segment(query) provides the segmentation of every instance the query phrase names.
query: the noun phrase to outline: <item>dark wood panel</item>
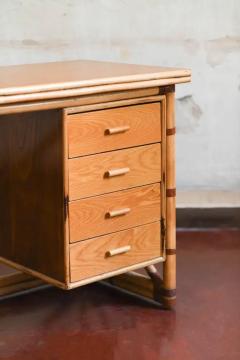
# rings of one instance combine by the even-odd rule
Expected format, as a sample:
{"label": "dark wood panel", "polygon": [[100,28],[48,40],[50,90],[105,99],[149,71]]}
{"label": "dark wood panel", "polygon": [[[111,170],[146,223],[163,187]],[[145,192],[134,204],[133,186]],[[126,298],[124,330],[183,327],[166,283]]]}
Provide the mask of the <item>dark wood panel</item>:
{"label": "dark wood panel", "polygon": [[64,265],[64,202],[63,179],[63,137],[62,116],[60,110],[34,112],[0,116],[0,256],[59,280],[63,281],[65,277],[63,263]]}
{"label": "dark wood panel", "polygon": [[222,228],[240,229],[240,208],[226,208],[220,207],[218,208],[178,208],[176,212],[177,214],[176,219],[177,217],[177,228],[183,228],[200,229],[219,228],[224,229]]}

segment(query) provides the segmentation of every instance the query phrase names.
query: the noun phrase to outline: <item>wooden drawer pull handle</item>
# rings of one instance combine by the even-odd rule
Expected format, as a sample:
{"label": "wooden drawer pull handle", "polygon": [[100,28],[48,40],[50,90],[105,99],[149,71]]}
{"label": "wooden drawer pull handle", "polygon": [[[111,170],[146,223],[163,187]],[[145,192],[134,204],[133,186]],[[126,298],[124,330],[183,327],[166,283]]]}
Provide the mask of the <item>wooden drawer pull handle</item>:
{"label": "wooden drawer pull handle", "polygon": [[111,177],[123,175],[129,172],[130,170],[130,169],[126,167],[127,168],[122,168],[109,170],[106,172],[106,176],[109,177]]}
{"label": "wooden drawer pull handle", "polygon": [[125,253],[131,250],[131,246],[130,245],[126,245],[128,246],[125,246],[111,250],[107,251],[106,254],[107,257],[111,257],[117,255]]}
{"label": "wooden drawer pull handle", "polygon": [[109,218],[111,218],[124,215],[130,212],[130,208],[121,208],[123,209],[114,210],[107,212],[106,216]]}
{"label": "wooden drawer pull handle", "polygon": [[105,134],[110,135],[116,134],[123,133],[129,130],[130,128],[130,126],[126,125],[127,126],[123,126],[112,128],[110,128],[106,129]]}

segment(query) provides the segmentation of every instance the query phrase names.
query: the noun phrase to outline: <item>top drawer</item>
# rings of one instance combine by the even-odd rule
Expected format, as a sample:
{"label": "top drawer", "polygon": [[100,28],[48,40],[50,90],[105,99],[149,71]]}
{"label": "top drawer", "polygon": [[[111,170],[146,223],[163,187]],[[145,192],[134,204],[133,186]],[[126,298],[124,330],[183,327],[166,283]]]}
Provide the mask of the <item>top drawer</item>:
{"label": "top drawer", "polygon": [[83,113],[68,115],[67,122],[68,134],[69,158],[90,154],[98,153],[118,149],[158,142],[161,140],[161,134],[160,103],[149,103],[147,104],[135,105]]}

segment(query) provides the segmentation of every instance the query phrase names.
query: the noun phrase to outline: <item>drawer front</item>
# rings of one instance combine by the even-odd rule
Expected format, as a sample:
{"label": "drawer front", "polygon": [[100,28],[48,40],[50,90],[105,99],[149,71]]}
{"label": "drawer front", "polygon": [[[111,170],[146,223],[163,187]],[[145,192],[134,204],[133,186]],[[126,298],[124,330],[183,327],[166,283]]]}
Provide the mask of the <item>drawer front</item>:
{"label": "drawer front", "polygon": [[69,115],[67,123],[68,130],[69,158],[90,154],[140,145],[159,142],[161,139],[160,103],[146,104],[122,107],[112,109],[95,111],[84,113]]}
{"label": "drawer front", "polygon": [[132,189],[86,199],[75,201],[69,204],[70,238],[70,242],[74,242],[88,238],[105,234],[156,221],[160,220],[160,185],[158,182],[157,184],[149,185]]}
{"label": "drawer front", "polygon": [[160,225],[159,221],[154,223],[145,225],[126,230],[73,244],[70,246],[70,264],[71,282],[79,281],[91,277],[119,269],[136,264],[156,258],[162,255],[161,252]]}
{"label": "drawer front", "polygon": [[115,191],[148,184],[158,182],[161,180],[161,149],[160,144],[154,144],[130,149],[114,151],[107,153],[83,157],[69,160],[69,196],[70,200],[73,200],[91,196]]}

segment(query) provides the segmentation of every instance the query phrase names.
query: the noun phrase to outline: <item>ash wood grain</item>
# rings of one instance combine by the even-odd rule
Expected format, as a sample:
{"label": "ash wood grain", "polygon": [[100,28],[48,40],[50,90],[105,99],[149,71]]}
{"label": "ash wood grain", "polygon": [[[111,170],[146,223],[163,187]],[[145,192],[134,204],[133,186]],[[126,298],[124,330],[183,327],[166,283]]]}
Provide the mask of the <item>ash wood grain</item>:
{"label": "ash wood grain", "polygon": [[151,104],[136,105],[105,110],[95,111],[71,115],[68,116],[68,129],[69,151],[69,158],[73,157],[124,148],[151,143],[160,142],[161,138],[161,130],[160,103],[149,103]]}
{"label": "ash wood grain", "polygon": [[61,111],[49,111],[0,116],[0,230],[0,256],[14,262],[61,281],[65,279],[63,263],[64,253],[64,240],[63,236],[64,226],[63,157],[62,128]]}
{"label": "ash wood grain", "polygon": [[47,92],[56,90],[71,89],[100,85],[149,80],[187,77],[191,75],[190,70],[186,69],[169,68],[163,67],[138,65],[106,62],[86,60],[78,60],[74,61],[56,62],[37,64],[33,64],[9,66],[0,66],[0,77],[1,81],[0,88],[0,96],[19,94],[27,94],[39,92]]}
{"label": "ash wood grain", "polygon": [[[95,238],[71,245],[70,252],[71,281],[73,282],[122,268],[158,257],[161,255],[160,231],[160,226],[159,222],[141,226],[96,238]],[[106,255],[110,249],[111,250],[125,246],[130,246],[130,251],[117,255],[109,257]]]}
{"label": "ash wood grain", "polygon": [[189,82],[191,79],[190,75],[186,77],[172,78],[153,80],[142,81],[119,83],[107,85],[94,86],[72,89],[41,92],[37,93],[31,93],[16,95],[4,96],[0,96],[0,105],[13,103],[35,101],[55,99],[60,99],[79,96],[102,93],[103,92],[107,92],[127,90],[146,88],[154,87],[159,86],[163,86],[173,84]]}
{"label": "ash wood grain", "polygon": [[[132,189],[95,197],[72,202],[69,205],[70,237],[70,242],[75,242],[84,239],[109,233],[160,220],[161,213],[160,208],[160,184],[158,183],[153,185],[149,185]],[[122,209],[126,209],[130,210],[126,214],[112,217],[108,215],[115,211],[116,212]]]}
{"label": "ash wood grain", "polygon": [[78,281],[69,283],[66,288],[68,290],[76,288],[80,286],[84,286],[84,285],[103,280],[115,276],[139,269],[141,269],[145,267],[165,261],[164,257],[160,256],[153,259],[152,259],[135,264],[126,267],[111,271],[91,277]]}
{"label": "ash wood grain", "polygon": [[[85,104],[65,109],[65,113],[68,115],[97,110],[108,109],[119,107],[134,105],[143,104],[148,103],[159,102],[163,99],[164,95],[159,95],[159,88],[152,88],[143,90],[141,90],[143,96],[137,96],[137,94],[140,94],[139,90],[134,90],[119,92],[123,94],[125,93],[127,94],[132,93],[132,97],[125,95],[126,97],[121,99],[120,96],[114,100],[114,93],[110,93],[112,96],[109,96],[108,101],[100,103]],[[153,93],[151,96],[151,92],[154,93],[155,91],[155,96]],[[87,97],[91,99],[91,96]]]}
{"label": "ash wood grain", "polygon": [[[87,156],[69,160],[69,196],[70,200],[74,200],[86,197],[115,191],[152,183],[159,182],[161,179],[161,144],[153,144],[129,149],[121,150],[95,155]],[[126,169],[129,168],[129,172],[124,175],[111,177],[106,176],[109,170],[122,169]]]}
{"label": "ash wood grain", "polygon": [[[74,112],[82,111],[82,106],[87,106],[94,105],[99,107],[104,108],[104,104],[112,102],[122,101],[127,99],[132,102],[135,98],[136,103],[138,98],[147,98],[148,100],[155,96],[159,94],[159,87],[151,87],[144,89],[139,89],[123,91],[118,91],[105,93],[105,92],[93,95],[89,95],[77,97],[70,98],[56,99],[50,99],[46,101],[25,102],[20,102],[15,104],[7,105],[0,105],[0,114],[10,114],[22,112],[26,112],[44,110],[63,108],[66,114]],[[140,104],[143,100],[139,100]]]}

